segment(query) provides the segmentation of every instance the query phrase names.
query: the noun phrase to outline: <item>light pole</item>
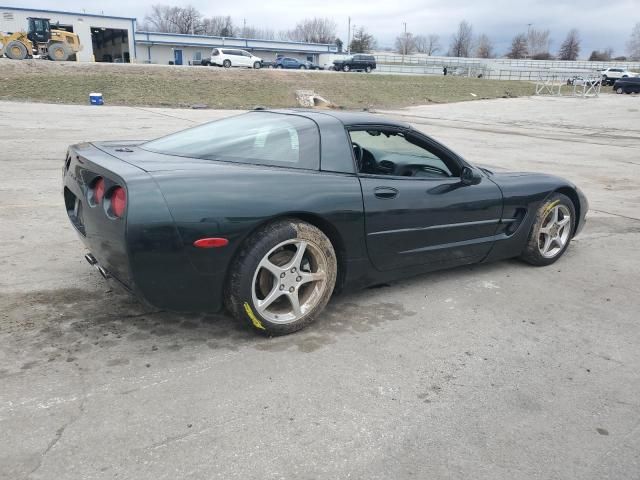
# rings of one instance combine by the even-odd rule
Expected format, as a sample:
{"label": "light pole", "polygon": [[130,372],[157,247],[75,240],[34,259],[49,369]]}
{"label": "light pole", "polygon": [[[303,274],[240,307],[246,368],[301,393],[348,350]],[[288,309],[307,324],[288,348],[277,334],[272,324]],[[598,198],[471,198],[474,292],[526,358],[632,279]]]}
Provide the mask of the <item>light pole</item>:
{"label": "light pole", "polygon": [[402,22],[404,27],[403,46],[403,53],[402,62],[404,65],[405,58],[404,58],[407,53],[407,24],[406,22]]}
{"label": "light pole", "polygon": [[351,41],[350,43],[351,31],[351,19],[349,15],[348,20],[348,28],[347,47],[347,54],[350,55],[351,51],[351,45],[350,47]]}
{"label": "light pole", "polygon": [[528,58],[530,53],[529,51],[531,40],[531,26],[533,25],[532,23],[528,23],[527,26],[528,27],[527,32],[527,50],[525,58]]}

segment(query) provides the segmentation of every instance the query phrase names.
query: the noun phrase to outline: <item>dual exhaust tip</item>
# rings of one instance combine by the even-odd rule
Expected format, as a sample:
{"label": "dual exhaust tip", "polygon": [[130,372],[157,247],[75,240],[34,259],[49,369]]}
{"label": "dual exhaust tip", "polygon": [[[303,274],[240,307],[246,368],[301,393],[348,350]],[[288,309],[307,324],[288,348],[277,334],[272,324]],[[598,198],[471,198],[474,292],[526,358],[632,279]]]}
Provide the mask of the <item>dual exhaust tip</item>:
{"label": "dual exhaust tip", "polygon": [[97,260],[93,255],[94,254],[88,253],[84,255],[86,260],[91,266],[95,267],[102,276],[105,279],[109,279],[111,276],[106,269],[105,269],[101,266],[99,264]]}

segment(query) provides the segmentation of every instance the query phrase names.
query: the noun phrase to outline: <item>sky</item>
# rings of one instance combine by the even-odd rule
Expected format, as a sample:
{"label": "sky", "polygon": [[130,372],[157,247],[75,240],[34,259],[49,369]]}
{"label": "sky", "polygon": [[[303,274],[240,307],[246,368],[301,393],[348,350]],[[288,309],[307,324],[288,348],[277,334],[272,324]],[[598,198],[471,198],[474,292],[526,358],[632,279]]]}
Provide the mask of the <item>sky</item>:
{"label": "sky", "polygon": [[153,4],[161,3],[180,6],[192,5],[206,16],[229,15],[240,26],[245,19],[248,25],[271,28],[277,32],[293,28],[298,20],[315,16],[332,18],[338,25],[337,36],[346,41],[348,16],[352,16],[352,24],[365,27],[376,39],[380,47],[393,46],[394,40],[403,30],[403,22],[407,22],[407,30],[415,35],[437,33],[445,50],[460,21],[464,19],[473,25],[474,35],[485,33],[491,38],[498,54],[504,54],[515,34],[527,31],[529,23],[534,28],[551,30],[551,52],[555,54],[570,28],[578,29],[582,41],[581,58],[587,58],[593,49],[613,48],[615,56],[626,53],[626,44],[634,24],[640,21],[640,0],[401,0],[325,0],[319,1],[297,0],[242,0],[213,2],[204,0],[111,0],[107,1],[79,0],[60,0],[56,1],[26,0],[10,3],[10,0],[0,0],[5,5],[73,11],[135,17],[141,22]]}

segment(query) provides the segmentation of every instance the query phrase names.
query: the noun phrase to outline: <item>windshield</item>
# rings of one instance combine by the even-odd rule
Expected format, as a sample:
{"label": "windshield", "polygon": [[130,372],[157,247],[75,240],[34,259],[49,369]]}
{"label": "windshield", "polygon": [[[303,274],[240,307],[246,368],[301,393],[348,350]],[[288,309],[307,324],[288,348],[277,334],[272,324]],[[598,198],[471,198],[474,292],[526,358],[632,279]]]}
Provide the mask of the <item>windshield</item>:
{"label": "windshield", "polygon": [[279,114],[267,112],[253,112],[208,123],[145,143],[140,148],[157,153],[202,159],[306,169],[319,169],[319,134],[316,124],[308,118],[295,115]]}

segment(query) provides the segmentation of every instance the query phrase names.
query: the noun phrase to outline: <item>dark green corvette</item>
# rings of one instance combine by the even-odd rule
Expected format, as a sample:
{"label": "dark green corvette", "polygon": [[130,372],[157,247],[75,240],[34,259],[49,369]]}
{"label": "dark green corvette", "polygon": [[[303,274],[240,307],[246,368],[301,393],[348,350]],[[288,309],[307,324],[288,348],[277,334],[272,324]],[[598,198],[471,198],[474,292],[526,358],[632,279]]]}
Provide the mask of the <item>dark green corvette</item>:
{"label": "dark green corvette", "polygon": [[536,266],[555,263],[584,224],[588,203],[581,191],[569,181],[549,175],[529,173],[495,173],[473,166],[452,151],[409,126],[369,114],[307,110],[256,111],[212,122],[149,142],[99,142],[71,146],[64,165],[64,201],[70,219],[90,253],[85,257],[106,277],[111,277],[153,306],[174,311],[217,311],[225,304],[233,314],[261,331],[272,335],[294,332],[317,318],[334,291],[357,288],[438,269],[519,256]]}

